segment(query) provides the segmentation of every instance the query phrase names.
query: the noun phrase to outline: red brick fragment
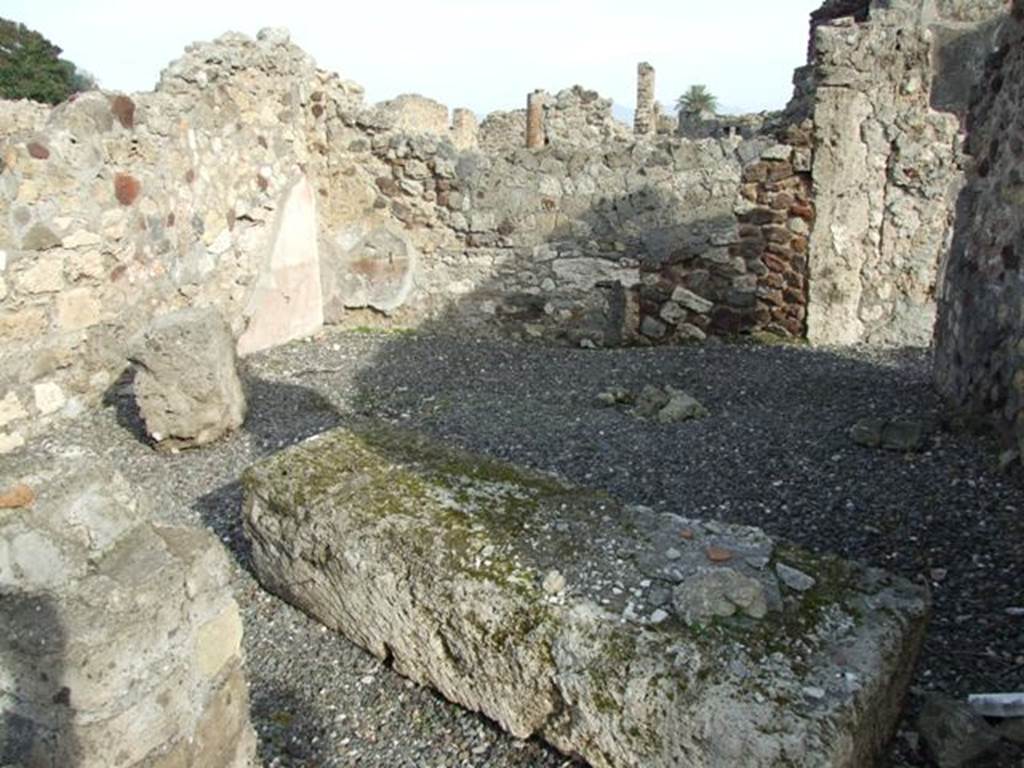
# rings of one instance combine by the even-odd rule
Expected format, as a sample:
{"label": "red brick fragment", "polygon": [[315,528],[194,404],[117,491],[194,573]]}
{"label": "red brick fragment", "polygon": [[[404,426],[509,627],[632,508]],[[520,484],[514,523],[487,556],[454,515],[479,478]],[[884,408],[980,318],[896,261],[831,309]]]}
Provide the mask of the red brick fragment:
{"label": "red brick fragment", "polygon": [[114,179],[114,189],[116,198],[122,205],[129,206],[133,204],[138,197],[141,191],[141,183],[131,175],[123,173],[117,173]]}
{"label": "red brick fragment", "polygon": [[134,118],[136,106],[132,99],[123,95],[119,95],[111,98],[111,111],[117,118],[120,123],[124,128],[131,129],[134,127]]}
{"label": "red brick fragment", "polygon": [[50,152],[48,148],[41,143],[33,141],[27,145],[27,151],[32,158],[43,160],[50,158]]}

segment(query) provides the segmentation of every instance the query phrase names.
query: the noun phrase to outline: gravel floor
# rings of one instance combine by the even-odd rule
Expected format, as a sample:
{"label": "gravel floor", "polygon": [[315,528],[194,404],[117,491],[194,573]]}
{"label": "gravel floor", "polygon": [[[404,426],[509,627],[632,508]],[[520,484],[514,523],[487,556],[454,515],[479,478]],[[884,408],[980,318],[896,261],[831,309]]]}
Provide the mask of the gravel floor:
{"label": "gravel floor", "polygon": [[[869,561],[932,584],[935,612],[914,683],[916,693],[936,688],[960,697],[968,692],[1024,690],[1024,620],[1005,611],[1024,604],[1024,482],[997,471],[995,447],[982,438],[939,432],[929,451],[911,457],[852,445],[846,432],[862,416],[939,416],[941,406],[930,388],[925,353],[831,352],[785,347],[718,346],[640,350],[575,350],[417,334],[335,333],[249,358],[244,367],[251,411],[243,431],[205,450],[160,456],[143,444],[126,394],[47,439],[87,444],[108,454],[149,497],[160,520],[210,526],[237,555],[236,593],[244,614],[253,717],[266,766],[489,766],[567,766],[573,763],[536,742],[517,742],[479,718],[404,680],[363,652],[260,589],[247,570],[246,544],[240,530],[239,472],[257,458],[357,415],[373,415],[414,427],[487,454],[550,471],[660,510],[754,525],[807,546]],[[638,389],[647,383],[685,388],[711,410],[710,418],[676,425],[658,425],[595,404],[595,395],[613,385]],[[909,718],[895,740],[884,765],[924,765]],[[1018,755],[1005,757],[1005,765],[1021,765]]]}

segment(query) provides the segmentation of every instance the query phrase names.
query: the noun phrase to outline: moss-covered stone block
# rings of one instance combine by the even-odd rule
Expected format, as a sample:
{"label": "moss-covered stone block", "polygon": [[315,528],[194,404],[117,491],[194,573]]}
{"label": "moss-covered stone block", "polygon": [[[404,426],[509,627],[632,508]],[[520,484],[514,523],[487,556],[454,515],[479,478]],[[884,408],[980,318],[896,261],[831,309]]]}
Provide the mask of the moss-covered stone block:
{"label": "moss-covered stone block", "polygon": [[594,766],[768,765],[868,765],[893,729],[922,635],[929,600],[920,589],[880,571],[778,545],[758,529],[694,520],[619,503],[605,494],[576,487],[557,478],[488,459],[389,426],[369,423],[325,433],[264,460],[246,471],[244,517],[257,575],[265,586],[394,665],[399,672],[500,723],[519,738],[538,734],[563,751],[581,755]]}

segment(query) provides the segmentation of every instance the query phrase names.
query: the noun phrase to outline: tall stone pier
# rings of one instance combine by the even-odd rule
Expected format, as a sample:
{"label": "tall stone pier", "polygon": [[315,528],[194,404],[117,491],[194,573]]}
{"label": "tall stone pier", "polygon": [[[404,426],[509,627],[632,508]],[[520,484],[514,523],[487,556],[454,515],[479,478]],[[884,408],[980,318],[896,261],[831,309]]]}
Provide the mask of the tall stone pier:
{"label": "tall stone pier", "polygon": [[655,134],[657,127],[657,121],[655,113],[655,68],[647,62],[640,62],[637,69],[637,94],[634,121],[634,132],[638,135]]}
{"label": "tall stone pier", "polygon": [[470,109],[462,108],[453,109],[450,137],[456,148],[461,150],[478,147],[478,134],[479,124],[476,116]]}
{"label": "tall stone pier", "polygon": [[527,96],[527,113],[526,146],[531,149],[543,147],[545,143],[544,110],[545,94],[544,90],[535,90]]}

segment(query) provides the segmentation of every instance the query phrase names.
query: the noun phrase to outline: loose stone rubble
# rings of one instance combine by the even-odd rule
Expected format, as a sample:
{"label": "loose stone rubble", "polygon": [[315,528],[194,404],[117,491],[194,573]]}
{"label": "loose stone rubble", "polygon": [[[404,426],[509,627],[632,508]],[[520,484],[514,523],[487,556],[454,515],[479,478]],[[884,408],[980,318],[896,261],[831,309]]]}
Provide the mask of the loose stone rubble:
{"label": "loose stone rubble", "polygon": [[923,450],[927,447],[931,430],[922,420],[903,418],[890,419],[870,417],[860,420],[850,428],[850,437],[855,442],[868,448],[882,448],[893,451],[914,452]]}
{"label": "loose stone rubble", "polygon": [[144,503],[114,469],[99,456],[79,451],[41,455],[23,451],[4,465],[0,487],[0,627],[0,708],[4,713],[4,729],[0,731],[0,752],[5,764],[61,768],[65,766],[202,766],[240,768],[252,765],[255,749],[240,649],[242,628],[238,609],[228,590],[229,564],[223,548],[208,531],[152,525]]}
{"label": "loose stone rubble", "polygon": [[[569,486],[558,480],[434,444],[424,437],[371,423],[316,436],[255,465],[244,475],[244,518],[256,573],[265,586],[381,657],[390,659],[397,671],[496,721],[519,738],[536,734],[595,766],[756,765],[867,765],[891,731],[924,626],[927,593],[881,572],[779,546],[758,529],[689,520],[639,507],[624,507],[606,496]],[[775,576],[778,565],[791,569],[782,581]]]}
{"label": "loose stone rubble", "polygon": [[158,318],[135,344],[131,359],[135,367],[133,385],[137,404],[148,434],[159,449],[173,450],[204,445],[241,426],[245,418],[246,400],[237,371],[234,340],[229,329],[215,309],[184,309]]}
{"label": "loose stone rubble", "polygon": [[634,415],[642,419],[653,419],[661,423],[674,423],[707,416],[709,412],[701,403],[685,391],[669,386],[660,387],[648,384],[638,394],[622,388],[615,388],[598,394],[596,400],[601,406],[622,406],[629,407]]}
{"label": "loose stone rubble", "polygon": [[960,768],[996,751],[1000,739],[996,730],[964,703],[953,700],[940,694],[932,694],[927,697],[918,720],[918,727],[930,755],[939,768]]}

